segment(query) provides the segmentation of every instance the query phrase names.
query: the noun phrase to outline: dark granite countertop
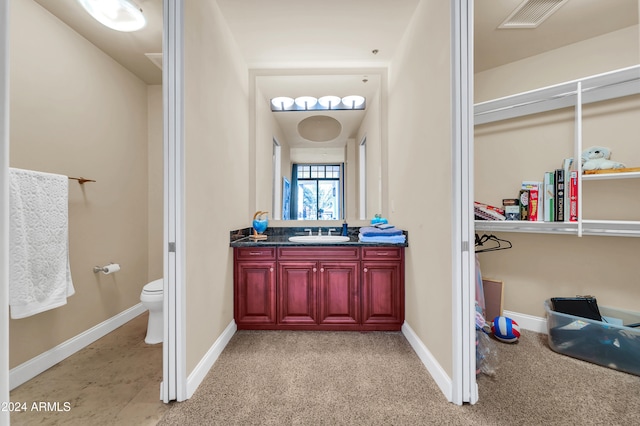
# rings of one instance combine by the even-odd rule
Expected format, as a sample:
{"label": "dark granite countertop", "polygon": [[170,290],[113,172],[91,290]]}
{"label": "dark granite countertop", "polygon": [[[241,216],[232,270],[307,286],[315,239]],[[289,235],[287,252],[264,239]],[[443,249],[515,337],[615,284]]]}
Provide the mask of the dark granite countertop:
{"label": "dark granite countertop", "polygon": [[[274,227],[266,229],[267,240],[254,241],[250,239],[252,228],[247,228],[235,230],[230,232],[230,247],[249,247],[290,246],[348,246],[387,247],[391,246],[400,247],[408,247],[408,235],[406,231],[403,232],[407,237],[405,243],[361,242],[358,237],[360,227],[349,227],[348,230],[349,241],[342,242],[322,243],[317,244],[294,242],[288,240],[289,236],[304,235],[308,235],[308,231],[309,227]],[[341,228],[337,227],[321,227],[323,231],[323,235],[328,235],[328,229],[337,229],[332,235],[340,235]],[[317,236],[318,228],[316,225],[313,229],[313,234]]]}

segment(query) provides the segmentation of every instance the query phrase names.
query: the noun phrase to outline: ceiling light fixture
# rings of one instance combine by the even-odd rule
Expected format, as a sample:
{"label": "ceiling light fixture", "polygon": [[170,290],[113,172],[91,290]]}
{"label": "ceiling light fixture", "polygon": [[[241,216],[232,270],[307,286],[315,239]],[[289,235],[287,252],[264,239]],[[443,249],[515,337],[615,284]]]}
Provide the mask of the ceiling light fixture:
{"label": "ceiling light fixture", "polygon": [[355,109],[360,106],[364,104],[365,98],[361,96],[357,95],[352,95],[342,98],[342,103],[351,109]]}
{"label": "ceiling light fixture", "polygon": [[146,20],[140,7],[130,0],[77,0],[80,5],[95,19],[102,24],[117,31],[126,32],[131,32],[139,30],[146,25]]}
{"label": "ceiling light fixture", "polygon": [[309,96],[302,96],[295,99],[295,102],[297,106],[305,110],[313,109],[316,105],[318,101],[317,98]]}
{"label": "ceiling light fixture", "polygon": [[315,111],[338,110],[364,110],[366,106],[364,97],[357,95],[353,95],[342,98],[331,95],[318,98],[307,96],[301,96],[294,99],[289,97],[277,97],[270,100],[271,106],[271,110],[275,112],[282,111]]}
{"label": "ceiling light fixture", "polygon": [[271,100],[272,110],[279,110],[284,111],[290,109],[294,104],[294,99],[293,99],[289,97],[278,97]]}
{"label": "ceiling light fixture", "polygon": [[336,106],[341,102],[341,98],[337,96],[333,96],[329,95],[330,96],[324,96],[318,99],[318,103],[323,107],[327,109],[332,109],[332,106]]}

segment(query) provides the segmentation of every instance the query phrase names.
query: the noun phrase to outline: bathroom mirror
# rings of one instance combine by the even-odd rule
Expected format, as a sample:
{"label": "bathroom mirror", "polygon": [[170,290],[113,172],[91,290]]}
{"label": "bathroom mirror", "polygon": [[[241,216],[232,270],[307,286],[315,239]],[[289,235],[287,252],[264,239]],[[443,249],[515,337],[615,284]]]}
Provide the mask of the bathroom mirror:
{"label": "bathroom mirror", "polygon": [[[255,108],[255,197],[257,210],[270,210],[270,220],[364,220],[378,213],[383,213],[383,193],[386,188],[383,177],[383,154],[386,144],[381,112],[385,98],[385,71],[368,69],[345,73],[335,70],[322,74],[293,71],[280,73],[268,71],[253,73]],[[272,111],[270,100],[280,96],[294,98],[304,96],[319,98],[326,96],[344,97],[349,95],[360,95],[366,98],[364,110]]]}

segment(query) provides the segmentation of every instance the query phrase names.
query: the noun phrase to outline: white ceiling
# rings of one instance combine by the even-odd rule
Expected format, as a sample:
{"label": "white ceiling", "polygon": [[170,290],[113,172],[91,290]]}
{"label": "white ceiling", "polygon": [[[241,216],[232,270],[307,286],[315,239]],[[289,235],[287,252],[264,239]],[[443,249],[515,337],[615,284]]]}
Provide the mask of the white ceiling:
{"label": "white ceiling", "polygon": [[58,18],[132,72],[148,84],[162,84],[162,71],[144,55],[148,53],[162,53],[162,0],[134,0],[142,8],[148,23],[146,27],[139,31],[132,33],[125,33],[112,30],[100,24],[89,15],[76,0],[34,0]]}
{"label": "white ceiling", "polygon": [[534,29],[497,29],[498,26],[523,0],[475,0],[474,31],[474,65],[476,73],[482,71],[555,49],[637,24],[639,19],[638,0],[570,0],[561,7],[538,27]]}
{"label": "white ceiling", "polygon": [[[338,96],[373,93],[375,83],[370,80],[366,85],[361,82],[371,68],[387,68],[420,0],[207,0],[217,3],[232,33],[241,54],[250,69],[305,69],[307,75],[309,69],[344,68],[353,69],[353,74],[345,77],[321,78],[316,74],[311,82],[306,78],[265,78],[261,87],[265,97],[334,94]],[[481,71],[605,33],[638,24],[638,0],[570,0],[536,29],[495,29],[520,4],[522,0],[475,0],[475,71]],[[160,53],[162,45],[162,0],[136,0],[147,17],[148,27],[136,33],[118,33],[102,26],[85,13],[75,0],[34,0],[149,84],[161,84],[161,70],[144,55],[150,53]],[[291,123],[299,121],[288,115],[288,122],[281,121],[285,131],[292,135],[297,133]]]}

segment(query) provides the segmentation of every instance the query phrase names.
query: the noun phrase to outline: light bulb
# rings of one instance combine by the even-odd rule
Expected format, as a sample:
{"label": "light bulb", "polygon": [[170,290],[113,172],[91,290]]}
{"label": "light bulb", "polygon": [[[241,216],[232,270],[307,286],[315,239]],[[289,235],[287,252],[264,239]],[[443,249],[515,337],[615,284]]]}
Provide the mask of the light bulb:
{"label": "light bulb", "polygon": [[112,29],[123,32],[131,32],[136,31],[142,28],[146,25],[146,20],[142,12],[142,9],[130,0],[77,0],[80,5],[95,19],[102,24]]}

